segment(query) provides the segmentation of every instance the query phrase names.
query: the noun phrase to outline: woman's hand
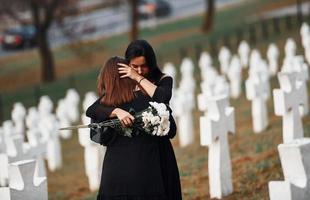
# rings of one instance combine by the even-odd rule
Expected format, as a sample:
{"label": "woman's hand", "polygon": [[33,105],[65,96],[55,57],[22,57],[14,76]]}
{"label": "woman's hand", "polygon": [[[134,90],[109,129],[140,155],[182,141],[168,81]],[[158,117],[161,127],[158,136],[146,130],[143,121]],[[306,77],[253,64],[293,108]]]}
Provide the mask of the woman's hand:
{"label": "woman's hand", "polygon": [[121,66],[117,69],[119,70],[119,74],[123,74],[119,77],[122,78],[128,77],[134,80],[138,81],[142,78],[144,78],[140,75],[139,75],[137,71],[136,71],[132,68],[126,64],[121,63],[117,63],[118,66]]}
{"label": "woman's hand", "polygon": [[134,121],[134,117],[128,112],[122,109],[118,108],[117,108],[112,111],[117,117],[120,121],[123,127],[128,127],[132,126],[132,125]]}

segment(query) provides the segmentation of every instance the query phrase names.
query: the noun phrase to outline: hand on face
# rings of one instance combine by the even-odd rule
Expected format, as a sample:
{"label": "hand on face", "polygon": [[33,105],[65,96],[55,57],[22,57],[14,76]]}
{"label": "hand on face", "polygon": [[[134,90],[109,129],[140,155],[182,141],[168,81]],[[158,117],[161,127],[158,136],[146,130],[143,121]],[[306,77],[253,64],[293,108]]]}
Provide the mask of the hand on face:
{"label": "hand on face", "polygon": [[132,79],[137,81],[141,76],[138,73],[138,72],[131,67],[126,64],[120,63],[117,64],[121,67],[118,68],[119,72],[119,74],[121,74],[120,78],[123,78],[128,77]]}
{"label": "hand on face", "polygon": [[128,65],[122,63],[118,63],[119,67],[119,73],[122,74],[121,78],[128,77],[134,80],[138,81],[143,77],[144,77],[149,73],[149,69],[147,65],[146,66],[146,61],[144,56],[139,56],[130,60],[130,64]]}

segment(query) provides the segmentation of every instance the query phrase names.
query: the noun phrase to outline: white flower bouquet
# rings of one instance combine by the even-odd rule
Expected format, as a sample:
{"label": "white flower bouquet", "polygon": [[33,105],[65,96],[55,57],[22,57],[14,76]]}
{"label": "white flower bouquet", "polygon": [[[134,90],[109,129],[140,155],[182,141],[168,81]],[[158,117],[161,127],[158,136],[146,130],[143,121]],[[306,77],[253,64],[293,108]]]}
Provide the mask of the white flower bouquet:
{"label": "white flower bouquet", "polygon": [[167,106],[164,103],[150,102],[150,106],[146,109],[140,112],[133,113],[133,109],[129,111],[134,115],[135,119],[133,125],[130,127],[122,127],[121,123],[119,119],[112,119],[98,123],[92,123],[86,126],[90,127],[88,128],[97,129],[103,127],[110,127],[116,129],[121,135],[131,137],[135,134],[137,135],[141,133],[145,133],[156,136],[163,136],[168,135],[170,128],[170,120],[169,122],[170,113]]}

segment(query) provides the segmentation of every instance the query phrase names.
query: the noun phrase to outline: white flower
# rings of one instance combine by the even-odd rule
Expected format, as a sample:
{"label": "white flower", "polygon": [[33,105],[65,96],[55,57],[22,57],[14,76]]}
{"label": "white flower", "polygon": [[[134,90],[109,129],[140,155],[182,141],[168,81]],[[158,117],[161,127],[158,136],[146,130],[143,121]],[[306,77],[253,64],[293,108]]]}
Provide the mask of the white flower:
{"label": "white flower", "polygon": [[161,117],[160,126],[162,131],[162,135],[164,135],[168,134],[168,133],[170,129],[170,123],[169,118],[163,117],[162,119]]}
{"label": "white flower", "polygon": [[[170,120],[169,122],[170,113],[166,105],[162,103],[150,102],[150,106],[146,109],[142,111],[135,114],[135,122],[132,127],[128,128],[125,128],[121,126],[121,121],[120,123],[119,119],[114,119],[108,120],[104,122],[98,123],[94,123],[101,126],[103,126],[110,127],[119,129],[122,131],[119,131],[123,136],[132,137],[132,136],[134,132],[133,131],[136,127],[138,130],[142,130],[146,134],[150,134],[156,136],[164,136],[168,134],[170,127]],[[135,133],[139,134],[141,132],[139,131]]]}
{"label": "white flower", "polygon": [[154,125],[159,125],[160,123],[160,117],[159,116],[155,116],[151,118],[151,124]]}
{"label": "white flower", "polygon": [[167,111],[167,108],[165,104],[164,103],[150,102],[150,105],[153,106],[156,110],[159,116],[162,116],[169,115],[169,111]]}
{"label": "white flower", "polygon": [[157,134],[155,135],[159,136],[162,136],[164,131],[162,126],[158,126]]}
{"label": "white flower", "polygon": [[156,127],[152,127],[154,128],[152,132],[152,135],[156,135],[158,130],[158,127],[154,126]]}
{"label": "white flower", "polygon": [[154,117],[152,113],[148,112],[143,112],[142,115],[142,120],[144,124],[143,128],[144,126],[144,128],[148,126],[151,122],[151,119]]}
{"label": "white flower", "polygon": [[163,125],[163,134],[166,135],[167,135],[170,129],[170,121],[169,120],[164,124]]}

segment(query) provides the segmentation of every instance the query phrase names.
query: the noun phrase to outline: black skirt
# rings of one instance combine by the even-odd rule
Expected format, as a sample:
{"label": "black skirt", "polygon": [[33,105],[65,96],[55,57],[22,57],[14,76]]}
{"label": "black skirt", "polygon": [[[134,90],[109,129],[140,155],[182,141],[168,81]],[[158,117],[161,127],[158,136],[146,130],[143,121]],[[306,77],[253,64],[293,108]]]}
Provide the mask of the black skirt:
{"label": "black skirt", "polygon": [[[97,199],[102,200],[182,200],[179,173],[173,149],[170,141],[169,136],[160,137],[143,134],[130,138],[120,135],[112,129],[104,129],[104,133],[100,134],[99,143],[107,146],[107,148],[103,164],[100,186]],[[130,108],[134,108],[137,112],[147,108],[151,99],[140,92],[135,99],[131,102],[120,105],[120,108],[128,111]],[[172,137],[176,134],[174,133]]]}

